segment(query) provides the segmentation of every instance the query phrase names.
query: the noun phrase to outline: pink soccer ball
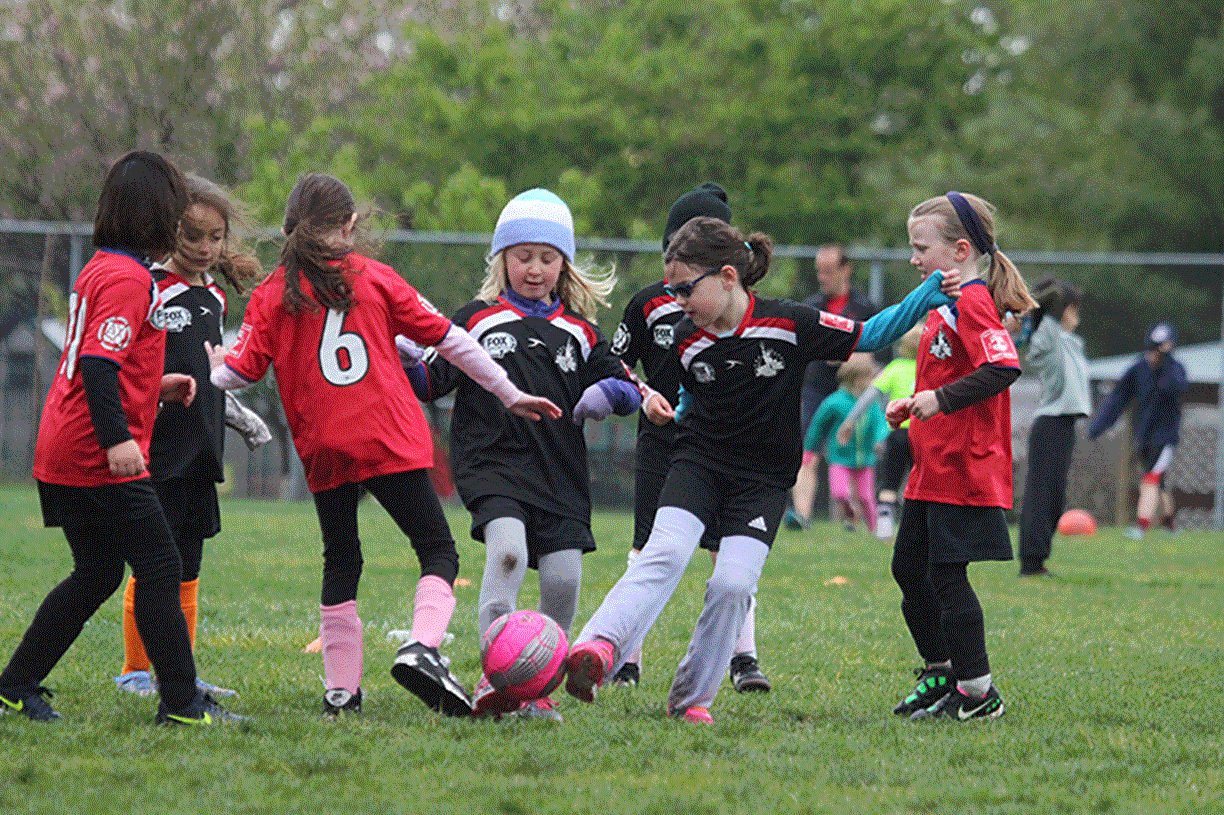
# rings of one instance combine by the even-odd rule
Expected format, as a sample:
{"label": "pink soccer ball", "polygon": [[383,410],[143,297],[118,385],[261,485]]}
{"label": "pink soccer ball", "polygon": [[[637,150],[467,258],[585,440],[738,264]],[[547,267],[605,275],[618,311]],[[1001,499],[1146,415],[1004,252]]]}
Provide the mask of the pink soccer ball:
{"label": "pink soccer ball", "polygon": [[530,702],[548,695],[560,685],[565,673],[565,661],[569,648],[566,635],[557,623],[547,616],[536,611],[520,610],[498,617],[482,635],[481,644],[482,667],[490,683],[496,690],[505,692],[518,701]]}

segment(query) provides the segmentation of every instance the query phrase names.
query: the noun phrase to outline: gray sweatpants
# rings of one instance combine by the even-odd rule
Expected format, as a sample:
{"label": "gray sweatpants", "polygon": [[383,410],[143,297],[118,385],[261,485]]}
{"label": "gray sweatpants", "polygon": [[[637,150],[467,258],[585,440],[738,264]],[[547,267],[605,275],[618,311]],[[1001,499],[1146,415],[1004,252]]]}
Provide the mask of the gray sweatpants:
{"label": "gray sweatpants", "polygon": [[[504,517],[490,520],[485,527],[486,561],[482,578],[478,607],[479,632],[483,633],[495,619],[516,609],[518,593],[525,578],[528,559],[528,550],[525,525],[518,518]],[[539,611],[557,622],[568,636],[577,607],[582,575],[582,549],[577,548],[561,550],[540,556],[538,563],[540,587]]]}
{"label": "gray sweatpants", "polygon": [[[576,639],[577,644],[601,637],[615,646],[614,673],[629,655],[637,651],[678,585],[705,529],[698,517],[676,506],[659,507],[648,542],[616,583]],[[705,604],[695,626],[688,650],[677,670],[669,695],[668,710],[679,713],[693,706],[708,707],[718,692],[770,547],[762,542],[745,536],[728,536],[721,540],[716,566],[706,585]]]}

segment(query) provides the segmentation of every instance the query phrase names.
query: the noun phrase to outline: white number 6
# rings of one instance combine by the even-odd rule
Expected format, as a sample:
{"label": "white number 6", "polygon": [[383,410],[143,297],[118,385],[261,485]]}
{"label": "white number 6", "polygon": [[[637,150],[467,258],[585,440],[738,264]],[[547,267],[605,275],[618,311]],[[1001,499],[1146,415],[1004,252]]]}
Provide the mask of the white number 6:
{"label": "white number 6", "polygon": [[328,382],[338,386],[344,386],[356,383],[364,377],[369,368],[369,358],[364,339],[356,332],[342,332],[344,313],[329,308],[326,317],[319,348],[319,361],[322,374]]}

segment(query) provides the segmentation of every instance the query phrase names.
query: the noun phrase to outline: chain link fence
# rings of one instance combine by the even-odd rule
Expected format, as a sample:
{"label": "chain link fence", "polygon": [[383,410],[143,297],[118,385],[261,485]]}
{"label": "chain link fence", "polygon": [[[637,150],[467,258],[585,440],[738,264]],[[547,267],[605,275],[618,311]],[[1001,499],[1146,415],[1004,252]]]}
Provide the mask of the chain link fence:
{"label": "chain link fence", "polygon": [[[29,480],[39,415],[58,360],[67,292],[76,274],[91,255],[90,225],[0,220],[0,472],[0,480]],[[1078,282],[1105,269],[1114,279],[1144,272],[1186,277],[1186,269],[1216,283],[1189,315],[1181,310],[1182,339],[1217,340],[1220,336],[1220,284],[1224,255],[1083,254],[1015,251],[1011,256],[1032,281],[1048,273]],[[472,297],[482,278],[489,235],[461,233],[424,233],[393,230],[381,235],[380,255],[448,314]],[[309,496],[273,385],[267,379],[239,396],[266,419],[275,436],[266,446],[250,452],[236,433],[227,430],[225,491],[237,496],[302,500]],[[1222,418],[1215,404],[1219,372],[1196,386],[1185,412],[1182,439],[1167,477],[1179,503],[1177,522],[1184,527],[1211,527],[1217,471],[1217,430]],[[1105,524],[1131,522],[1138,483],[1130,465],[1129,428],[1124,421],[1096,441],[1089,442],[1081,421],[1068,489],[1068,506],[1084,507]],[[623,508],[632,506],[635,417],[586,424],[595,505]],[[578,243],[580,253],[592,253],[599,265],[615,267],[619,281],[610,308],[600,312],[600,327],[609,338],[630,295],[661,275],[659,247],[655,242],[589,239]],[[880,303],[896,302],[916,281],[907,249],[876,249],[853,246],[847,252],[856,265],[854,284]],[[1108,355],[1137,352],[1142,329],[1135,317],[1090,290],[1086,300],[1084,334],[1090,348]],[[760,287],[764,296],[804,297],[815,290],[814,246],[778,246],[774,266]],[[1037,398],[1037,381],[1025,375],[1012,387],[1016,506],[1020,503],[1032,410]],[[434,427],[440,462],[434,481],[445,496],[450,487],[445,461],[450,405],[443,399],[426,410]],[[233,332],[240,323],[245,298],[230,292],[227,328]],[[275,263],[275,247],[269,240],[259,248],[266,269]],[[1168,303],[1152,305],[1168,314]]]}

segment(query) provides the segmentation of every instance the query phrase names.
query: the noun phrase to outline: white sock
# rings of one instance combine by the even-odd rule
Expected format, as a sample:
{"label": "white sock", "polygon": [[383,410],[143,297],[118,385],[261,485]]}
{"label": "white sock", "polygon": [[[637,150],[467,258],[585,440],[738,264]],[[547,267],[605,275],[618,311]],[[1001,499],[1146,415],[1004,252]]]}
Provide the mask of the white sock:
{"label": "white sock", "polygon": [[984,698],[988,693],[992,683],[992,677],[990,672],[982,676],[968,680],[958,681],[957,686],[958,690],[967,696],[977,699]]}

